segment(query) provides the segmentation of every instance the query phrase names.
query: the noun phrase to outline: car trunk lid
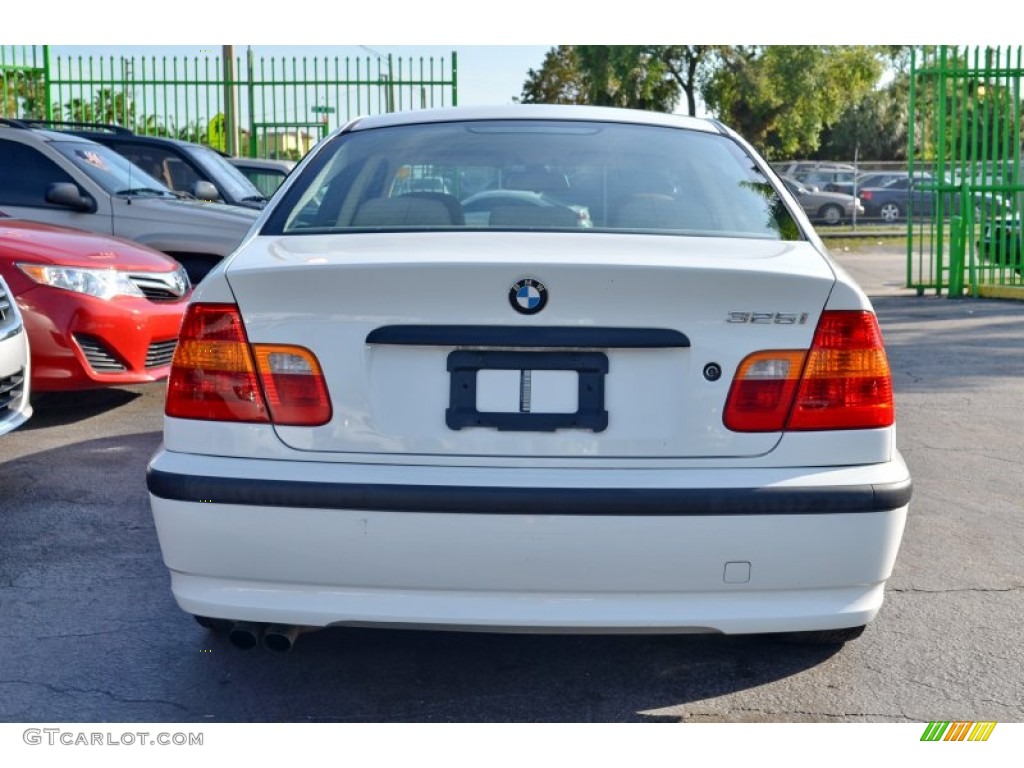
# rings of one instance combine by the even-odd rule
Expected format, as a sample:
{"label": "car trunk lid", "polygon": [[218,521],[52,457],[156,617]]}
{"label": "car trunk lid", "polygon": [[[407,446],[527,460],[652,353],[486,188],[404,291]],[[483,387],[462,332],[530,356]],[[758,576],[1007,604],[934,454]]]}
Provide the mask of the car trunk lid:
{"label": "car trunk lid", "polygon": [[334,410],[331,422],[319,427],[275,427],[281,440],[296,450],[330,453],[430,456],[687,458],[756,456],[772,451],[781,434],[732,432],[722,424],[723,409],[732,378],[743,358],[756,350],[807,349],[835,278],[825,258],[807,242],[590,233],[583,235],[524,233],[408,233],[260,238],[226,271],[251,343],[302,345],[314,352],[323,369]]}

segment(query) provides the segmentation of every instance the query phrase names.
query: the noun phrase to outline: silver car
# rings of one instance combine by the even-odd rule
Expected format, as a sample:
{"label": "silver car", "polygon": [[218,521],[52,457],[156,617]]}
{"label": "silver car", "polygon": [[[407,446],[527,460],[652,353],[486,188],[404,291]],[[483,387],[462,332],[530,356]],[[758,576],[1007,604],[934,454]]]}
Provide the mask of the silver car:
{"label": "silver car", "polygon": [[0,276],[0,435],[7,433],[24,423],[31,415],[32,411],[29,400],[30,362],[27,335],[15,300],[4,280]]}
{"label": "silver car", "polygon": [[193,283],[197,283],[213,266],[238,246],[260,213],[254,209],[205,203],[181,197],[112,149],[88,140],[63,133],[0,123],[0,209],[12,216],[126,238],[169,254],[185,266]]}
{"label": "silver car", "polygon": [[863,205],[858,198],[844,193],[824,191],[809,188],[799,181],[790,177],[783,176],[783,181],[812,221],[817,221],[832,226],[850,220],[855,216],[862,217],[865,212]]}

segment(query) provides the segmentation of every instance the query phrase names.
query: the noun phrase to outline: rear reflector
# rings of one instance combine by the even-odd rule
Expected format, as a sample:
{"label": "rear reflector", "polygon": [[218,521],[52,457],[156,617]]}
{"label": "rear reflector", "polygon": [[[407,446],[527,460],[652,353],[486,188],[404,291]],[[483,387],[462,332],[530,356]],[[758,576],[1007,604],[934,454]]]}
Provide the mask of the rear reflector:
{"label": "rear reflector", "polygon": [[262,423],[271,422],[278,425],[311,426],[322,425],[331,419],[332,410],[323,375],[318,362],[311,351],[298,346],[249,344],[238,308],[232,304],[210,304],[197,303],[189,306],[184,319],[169,378],[165,415],[181,418]]}
{"label": "rear reflector", "polygon": [[809,351],[791,350],[757,352],[744,359],[738,368],[725,407],[723,422],[731,431],[760,432],[792,430],[864,429],[891,426],[894,422],[894,407],[891,376],[875,314],[863,311],[827,311],[822,314]]}
{"label": "rear reflector", "polygon": [[253,345],[258,373],[265,392],[272,422],[279,425],[304,426],[318,426],[330,421],[332,410],[322,372],[314,355],[307,349],[295,346],[269,345]]}
{"label": "rear reflector", "polygon": [[746,357],[739,366],[730,391],[724,416],[724,423],[728,429],[739,432],[753,432],[778,431],[782,429],[789,414],[803,368],[806,352],[788,350],[759,352]]}

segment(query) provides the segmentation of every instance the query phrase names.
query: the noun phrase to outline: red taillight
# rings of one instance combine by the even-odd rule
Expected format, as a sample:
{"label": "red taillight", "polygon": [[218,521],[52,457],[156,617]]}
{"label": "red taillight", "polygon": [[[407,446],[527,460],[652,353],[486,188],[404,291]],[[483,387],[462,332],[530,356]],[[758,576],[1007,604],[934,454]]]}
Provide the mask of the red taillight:
{"label": "red taillight", "polygon": [[861,200],[868,201],[872,199],[872,193],[869,191],[862,191],[858,194]]}
{"label": "red taillight", "polygon": [[183,320],[169,378],[165,413],[169,416],[182,418],[247,422],[269,422],[266,405],[258,381],[254,364],[238,308],[231,304],[194,304],[189,307]]}
{"label": "red taillight", "polygon": [[321,370],[313,353],[300,347],[273,345],[249,345],[238,307],[232,304],[198,304],[189,307],[184,318],[170,373],[165,414],[180,418],[311,426],[327,423],[331,415],[331,406]]}
{"label": "red taillight", "polygon": [[862,311],[826,311],[819,322],[787,429],[794,430],[856,429],[886,427],[894,424],[894,401],[890,370],[884,349],[882,336],[874,313]]}
{"label": "red taillight", "polygon": [[821,316],[810,351],[781,351],[759,352],[749,356],[740,364],[728,397],[723,418],[726,427],[734,431],[755,432],[794,430],[862,429],[891,426],[894,422],[894,404],[890,372],[876,318],[872,313],[863,311],[827,311]]}

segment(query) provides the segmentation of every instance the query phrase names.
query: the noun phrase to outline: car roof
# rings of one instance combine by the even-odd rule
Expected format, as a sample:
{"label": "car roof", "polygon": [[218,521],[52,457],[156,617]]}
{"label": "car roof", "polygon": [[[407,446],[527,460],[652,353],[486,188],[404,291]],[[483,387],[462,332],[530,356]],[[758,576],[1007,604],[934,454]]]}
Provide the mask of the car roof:
{"label": "car roof", "polygon": [[93,140],[105,144],[105,140],[118,141],[118,142],[129,141],[137,143],[160,145],[165,145],[169,144],[182,147],[201,146],[195,143],[177,139],[172,137],[155,136],[130,132],[109,132],[101,130],[94,130],[87,128],[80,128],[58,133],[68,133],[80,137],[97,137]]}
{"label": "car roof", "polygon": [[[50,123],[32,120],[12,121],[6,125],[0,120],[0,129],[15,130],[22,134],[29,133],[51,141],[66,140],[70,137],[81,140],[104,143],[108,140],[130,141],[154,144],[171,144],[183,147],[198,146],[202,145],[171,137],[140,134],[122,126],[113,125],[54,121]],[[56,126],[51,128],[46,125]]]}
{"label": "car roof", "polygon": [[289,170],[295,167],[296,163],[295,161],[279,159],[239,157],[227,156],[225,159],[237,166],[243,166],[255,168],[262,168],[280,170]]}
{"label": "car roof", "polygon": [[45,141],[67,141],[69,138],[73,140],[94,143],[91,139],[65,131],[60,131],[34,127],[22,127],[5,125],[0,122],[0,132],[10,136],[32,136]]}
{"label": "car roof", "polygon": [[726,129],[718,122],[710,119],[642,110],[574,105],[553,105],[515,104],[511,105],[456,107],[398,112],[357,118],[349,122],[342,131],[355,131],[383,127],[457,121],[492,120],[567,120],[620,122],[691,129],[715,133],[726,133]]}

